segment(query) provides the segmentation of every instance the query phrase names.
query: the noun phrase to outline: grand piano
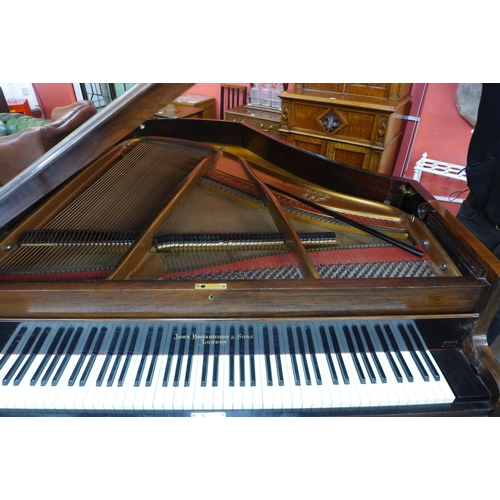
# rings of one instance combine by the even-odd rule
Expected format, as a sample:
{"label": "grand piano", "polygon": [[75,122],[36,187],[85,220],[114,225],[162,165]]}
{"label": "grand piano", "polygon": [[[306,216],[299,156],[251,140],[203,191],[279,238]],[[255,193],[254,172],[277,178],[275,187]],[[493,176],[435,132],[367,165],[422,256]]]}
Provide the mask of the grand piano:
{"label": "grand piano", "polygon": [[498,261],[418,183],[349,167],[294,147],[242,123],[212,120],[163,120],[147,119],[190,86],[182,84],[138,84],[0,189],[0,415],[5,416],[437,416],[489,416],[498,414],[500,367],[487,344],[485,334],[500,302]]}

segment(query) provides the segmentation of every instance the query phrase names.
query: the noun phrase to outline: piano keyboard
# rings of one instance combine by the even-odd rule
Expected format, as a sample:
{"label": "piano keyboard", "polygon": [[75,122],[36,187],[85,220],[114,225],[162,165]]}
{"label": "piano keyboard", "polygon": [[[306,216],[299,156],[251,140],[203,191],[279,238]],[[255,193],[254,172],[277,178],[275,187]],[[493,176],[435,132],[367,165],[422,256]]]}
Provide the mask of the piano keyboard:
{"label": "piano keyboard", "polygon": [[148,411],[184,411],[192,414],[244,410],[299,410],[441,404],[454,402],[455,396],[412,320],[391,320],[387,321],[294,321],[249,322],[215,321],[134,323],[100,322],[34,322],[10,323],[13,331],[0,337],[3,344],[0,354],[0,409],[81,411],[85,412]]}

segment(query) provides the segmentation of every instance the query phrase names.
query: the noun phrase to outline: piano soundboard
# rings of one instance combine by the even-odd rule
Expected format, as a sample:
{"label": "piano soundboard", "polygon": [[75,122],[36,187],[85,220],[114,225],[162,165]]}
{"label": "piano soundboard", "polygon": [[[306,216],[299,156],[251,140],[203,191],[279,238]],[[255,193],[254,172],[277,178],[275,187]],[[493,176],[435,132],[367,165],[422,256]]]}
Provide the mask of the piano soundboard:
{"label": "piano soundboard", "polygon": [[471,411],[484,409],[491,394],[471,368],[460,350],[429,350],[414,320],[243,321],[107,322],[42,321],[3,322],[0,327],[0,416],[26,415],[235,416],[362,415],[365,408],[372,415],[453,411],[468,404]]}

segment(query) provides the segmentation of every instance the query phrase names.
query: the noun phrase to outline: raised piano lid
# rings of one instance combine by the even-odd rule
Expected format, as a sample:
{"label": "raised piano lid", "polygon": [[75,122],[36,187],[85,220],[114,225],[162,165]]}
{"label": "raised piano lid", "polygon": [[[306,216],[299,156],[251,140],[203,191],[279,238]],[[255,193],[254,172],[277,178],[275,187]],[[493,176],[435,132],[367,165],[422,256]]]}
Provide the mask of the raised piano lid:
{"label": "raised piano lid", "polygon": [[107,106],[103,111],[98,113],[0,189],[0,229],[6,225],[35,203],[103,153],[121,139],[134,130],[161,108],[190,88],[192,84],[181,83],[159,84],[137,84]]}

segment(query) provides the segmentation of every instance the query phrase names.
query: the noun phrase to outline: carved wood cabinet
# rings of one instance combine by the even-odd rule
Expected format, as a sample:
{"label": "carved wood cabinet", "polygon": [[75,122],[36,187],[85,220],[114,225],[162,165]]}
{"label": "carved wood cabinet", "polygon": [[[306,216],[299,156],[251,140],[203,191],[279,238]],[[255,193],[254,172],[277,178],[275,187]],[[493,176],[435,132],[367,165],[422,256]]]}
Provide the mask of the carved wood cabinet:
{"label": "carved wood cabinet", "polygon": [[305,83],[294,85],[294,90],[279,95],[282,101],[281,125],[279,131],[280,138],[291,144],[340,162],[365,169],[387,174],[392,173],[406,123],[405,118],[409,111],[411,102],[411,84],[395,83]]}

